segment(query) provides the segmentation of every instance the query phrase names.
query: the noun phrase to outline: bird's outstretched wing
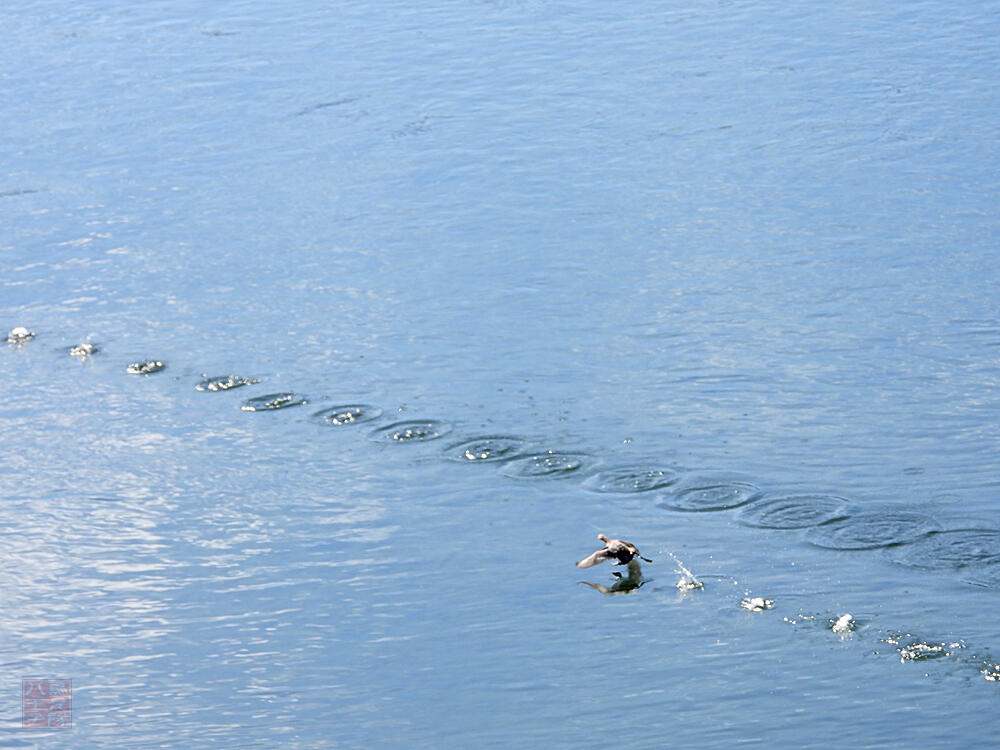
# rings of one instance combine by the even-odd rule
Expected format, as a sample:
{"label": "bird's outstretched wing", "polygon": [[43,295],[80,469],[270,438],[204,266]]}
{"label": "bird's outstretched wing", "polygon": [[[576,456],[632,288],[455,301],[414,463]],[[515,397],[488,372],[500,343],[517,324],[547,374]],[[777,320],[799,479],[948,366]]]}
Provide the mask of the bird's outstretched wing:
{"label": "bird's outstretched wing", "polygon": [[607,547],[596,551],[576,564],[580,568],[588,568],[606,561],[609,557]]}

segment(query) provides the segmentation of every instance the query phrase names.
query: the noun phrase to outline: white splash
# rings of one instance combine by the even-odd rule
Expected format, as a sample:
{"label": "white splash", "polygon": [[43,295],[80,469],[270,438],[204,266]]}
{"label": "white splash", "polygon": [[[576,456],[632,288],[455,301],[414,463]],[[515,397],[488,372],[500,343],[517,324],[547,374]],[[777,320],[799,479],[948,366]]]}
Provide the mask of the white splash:
{"label": "white splash", "polygon": [[7,342],[11,344],[22,344],[34,338],[35,333],[22,326],[18,326],[10,330],[7,337]]}
{"label": "white splash", "polygon": [[745,609],[752,612],[757,612],[771,609],[774,605],[774,600],[766,599],[762,597],[747,597],[742,600],[740,606]]}
{"label": "white splash", "polygon": [[855,627],[855,623],[851,614],[850,613],[846,613],[841,616],[832,624],[831,628],[833,632],[843,636],[847,635],[854,631]]}
{"label": "white splash", "polygon": [[675,571],[682,575],[676,584],[676,588],[683,592],[704,589],[704,583],[695,577],[693,573],[671,552],[667,550],[667,554],[674,560],[676,567]]}

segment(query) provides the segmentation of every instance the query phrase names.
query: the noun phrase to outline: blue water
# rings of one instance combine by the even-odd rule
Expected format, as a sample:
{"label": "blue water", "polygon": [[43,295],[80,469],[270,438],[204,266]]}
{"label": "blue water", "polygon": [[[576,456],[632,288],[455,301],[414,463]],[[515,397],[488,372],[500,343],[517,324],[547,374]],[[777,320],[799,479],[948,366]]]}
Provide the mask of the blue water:
{"label": "blue water", "polygon": [[[342,3],[143,3],[41,1],[5,9],[0,127],[0,335],[24,325],[35,338],[0,346],[0,594],[0,747],[581,747],[601,740],[633,747],[995,747],[1000,740],[1000,271],[999,8],[992,2],[815,6],[729,2],[611,4],[598,2]],[[73,679],[73,729],[22,729],[21,679]],[[573,564],[599,547],[598,532],[633,542],[652,560],[627,596],[601,596],[621,583],[609,565],[580,570]],[[243,410],[250,398],[293,392],[309,403],[276,410]],[[204,378],[234,375],[261,382],[218,392],[196,390]],[[128,375],[126,365],[150,359],[166,365],[153,375]],[[369,421],[330,423],[355,404]],[[678,590],[684,566],[705,588]],[[98,350],[82,359],[67,352],[86,340]],[[831,624],[849,612],[854,629],[835,634]],[[775,603],[761,612],[740,606],[756,596]]]}

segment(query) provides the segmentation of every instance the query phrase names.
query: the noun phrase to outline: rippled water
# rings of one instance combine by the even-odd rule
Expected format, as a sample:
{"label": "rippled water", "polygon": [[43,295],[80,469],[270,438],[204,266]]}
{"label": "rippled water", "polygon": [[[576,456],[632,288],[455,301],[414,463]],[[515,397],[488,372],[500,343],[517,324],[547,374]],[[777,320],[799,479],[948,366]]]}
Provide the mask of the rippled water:
{"label": "rippled water", "polygon": [[678,473],[670,469],[665,469],[638,467],[620,467],[598,472],[590,477],[585,483],[586,488],[596,492],[607,493],[642,493],[664,488],[673,484],[677,481]]}
{"label": "rippled water", "polygon": [[466,440],[450,446],[442,453],[444,457],[463,462],[499,462],[508,461],[519,457],[527,446],[527,441],[516,437],[494,436],[485,436]]}
{"label": "rippled water", "polygon": [[818,546],[839,550],[860,550],[894,546],[913,542],[938,530],[939,526],[932,516],[909,512],[890,507],[881,507],[866,510],[827,524],[814,527],[807,535],[809,541]]}
{"label": "rippled water", "polygon": [[452,424],[442,420],[405,420],[376,428],[370,432],[371,439],[379,441],[388,441],[398,443],[420,443],[438,439],[448,434],[452,429]]}
{"label": "rippled water", "polygon": [[591,459],[585,454],[548,451],[547,452],[523,457],[512,462],[504,471],[507,476],[518,479],[564,479],[577,476]]}
{"label": "rippled water", "polygon": [[[990,3],[836,6],[495,1],[460,4],[230,4],[206,9],[181,0],[133,5],[48,0],[6,8],[0,232],[0,535],[2,547],[0,747],[581,747],[599,738],[632,747],[997,747],[1000,674],[1000,561],[1000,349],[996,86],[1000,17]],[[72,679],[72,729],[22,728],[22,678]],[[654,563],[576,569],[599,533],[633,542]]]}
{"label": "rippled water", "polygon": [[300,394],[288,392],[289,393],[274,393],[250,398],[245,401],[241,407],[242,411],[270,411],[288,408],[303,405],[308,403],[307,398]]}
{"label": "rippled water", "polygon": [[841,498],[823,495],[793,495],[782,497],[768,497],[755,502],[744,510],[738,517],[743,524],[765,528],[786,529],[809,528],[819,526],[843,519],[847,502]]}
{"label": "rippled water", "polygon": [[657,505],[665,509],[680,511],[696,511],[700,512],[730,510],[741,507],[758,499],[761,494],[758,488],[751,484],[734,482],[725,484],[713,484],[688,487],[670,495]]}
{"label": "rippled water", "polygon": [[946,531],[936,531],[926,535],[912,543],[894,550],[891,557],[894,562],[919,568],[959,568],[988,569],[1000,564],[1000,530],[992,529],[953,529]]}
{"label": "rippled water", "polygon": [[319,411],[314,415],[324,423],[335,426],[347,426],[365,422],[369,422],[377,419],[382,415],[382,411],[379,407],[363,404],[341,405]]}
{"label": "rippled water", "polygon": [[195,385],[196,390],[215,392],[228,390],[249,385],[253,385],[261,381],[257,379],[233,375],[208,377]]}

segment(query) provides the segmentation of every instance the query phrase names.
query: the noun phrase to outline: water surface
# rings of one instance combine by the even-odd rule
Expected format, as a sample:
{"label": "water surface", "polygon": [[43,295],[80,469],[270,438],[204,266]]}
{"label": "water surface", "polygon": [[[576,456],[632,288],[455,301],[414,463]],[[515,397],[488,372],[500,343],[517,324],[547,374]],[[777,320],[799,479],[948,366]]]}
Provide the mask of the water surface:
{"label": "water surface", "polygon": [[[50,0],[8,8],[0,36],[7,53],[0,202],[0,333],[23,326],[36,335],[0,345],[0,534],[2,538],[0,747],[439,747],[582,746],[614,733],[625,746],[996,747],[1000,682],[1000,566],[991,547],[1000,528],[1000,347],[996,8],[985,2],[784,7],[726,2],[625,6],[594,2],[356,3],[231,3],[211,9],[182,0],[136,5]],[[73,730],[22,730],[19,681],[30,676],[73,679]],[[610,566],[575,569],[601,533],[632,541],[652,560],[628,594],[603,596],[618,583]],[[681,592],[677,557],[705,586]],[[757,596],[775,604],[755,613],[739,605]],[[143,361],[164,363],[154,372],[125,372]]]}

